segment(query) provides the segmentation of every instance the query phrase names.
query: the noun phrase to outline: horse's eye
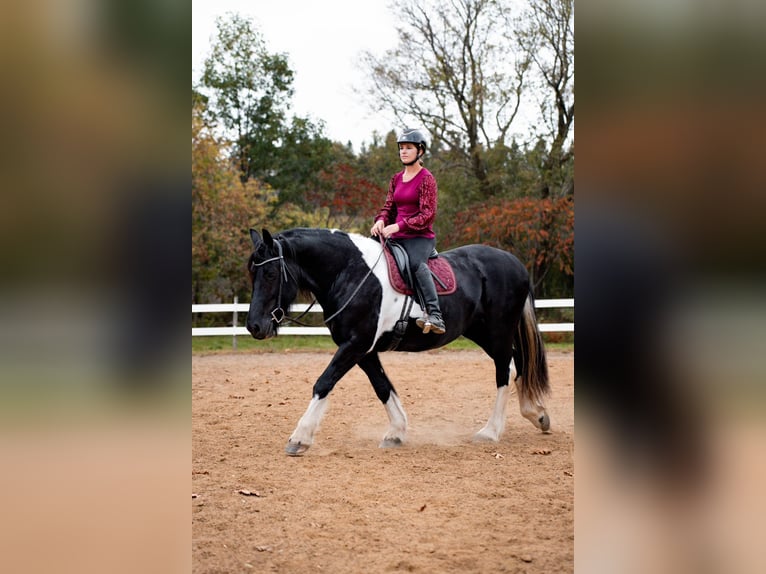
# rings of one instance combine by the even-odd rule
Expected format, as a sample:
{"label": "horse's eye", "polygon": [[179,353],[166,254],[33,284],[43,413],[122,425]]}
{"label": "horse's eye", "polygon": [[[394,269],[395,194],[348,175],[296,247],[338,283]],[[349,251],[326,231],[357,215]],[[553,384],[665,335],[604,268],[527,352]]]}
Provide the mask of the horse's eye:
{"label": "horse's eye", "polygon": [[264,270],[264,276],[268,279],[274,279],[277,275],[277,270],[275,266],[267,266]]}

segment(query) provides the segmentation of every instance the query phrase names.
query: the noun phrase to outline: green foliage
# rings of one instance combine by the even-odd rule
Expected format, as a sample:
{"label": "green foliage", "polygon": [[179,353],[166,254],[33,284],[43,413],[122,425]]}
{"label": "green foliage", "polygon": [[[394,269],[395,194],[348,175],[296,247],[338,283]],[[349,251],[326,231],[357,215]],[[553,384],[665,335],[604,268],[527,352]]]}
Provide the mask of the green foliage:
{"label": "green foliage", "polygon": [[378,134],[373,134],[373,140],[369,147],[362,149],[358,159],[358,170],[370,181],[386,192],[391,176],[402,168],[398,153],[397,133],[394,129],[381,138]]}
{"label": "green foliage", "polygon": [[265,181],[279,191],[279,203],[290,202],[306,207],[313,207],[307,197],[322,183],[322,174],[330,170],[338,162],[347,161],[349,154],[345,148],[333,143],[322,134],[323,125],[313,123],[305,118],[294,117],[290,126],[285,128],[280,145],[269,173],[263,175]]}
{"label": "green foliage", "polygon": [[287,113],[293,93],[294,72],[289,66],[285,55],[270,53],[252,21],[236,14],[216,20],[217,38],[205,63],[200,86],[210,93],[209,115],[215,125],[222,126],[233,143],[232,151],[243,182],[254,177],[276,189],[279,202],[304,203],[303,194],[306,189],[316,185],[318,173],[336,159],[335,147],[323,134],[323,125],[307,118],[295,117],[289,118]]}
{"label": "green foliage", "polygon": [[293,94],[293,71],[288,67],[286,55],[269,53],[261,35],[255,28],[251,20],[231,13],[227,19],[216,18],[217,36],[210,53],[205,61],[201,84],[210,94],[209,113],[213,123],[226,129],[227,136],[234,144],[234,152],[243,180],[263,175],[274,162],[276,151],[274,143],[280,139],[285,121],[286,109]]}

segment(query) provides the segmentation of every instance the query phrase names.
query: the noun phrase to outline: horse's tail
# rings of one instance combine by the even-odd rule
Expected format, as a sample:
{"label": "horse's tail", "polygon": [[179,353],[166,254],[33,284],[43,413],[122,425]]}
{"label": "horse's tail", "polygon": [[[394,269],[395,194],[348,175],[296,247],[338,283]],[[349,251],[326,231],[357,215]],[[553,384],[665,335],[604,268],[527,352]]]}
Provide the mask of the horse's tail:
{"label": "horse's tail", "polygon": [[531,291],[526,299],[517,330],[513,354],[517,372],[517,378],[521,378],[520,390],[528,398],[540,404],[550,390],[546,353],[541,334],[538,328],[534,307],[534,298]]}

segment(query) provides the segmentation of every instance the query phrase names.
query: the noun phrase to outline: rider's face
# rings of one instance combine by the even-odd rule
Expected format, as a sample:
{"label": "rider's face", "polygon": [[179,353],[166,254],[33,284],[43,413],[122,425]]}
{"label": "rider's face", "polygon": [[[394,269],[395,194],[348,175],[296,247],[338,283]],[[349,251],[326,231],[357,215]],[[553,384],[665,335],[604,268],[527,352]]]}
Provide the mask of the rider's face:
{"label": "rider's face", "polygon": [[417,155],[417,148],[415,144],[409,143],[400,143],[399,146],[399,152],[400,160],[406,163],[410,162],[416,159]]}

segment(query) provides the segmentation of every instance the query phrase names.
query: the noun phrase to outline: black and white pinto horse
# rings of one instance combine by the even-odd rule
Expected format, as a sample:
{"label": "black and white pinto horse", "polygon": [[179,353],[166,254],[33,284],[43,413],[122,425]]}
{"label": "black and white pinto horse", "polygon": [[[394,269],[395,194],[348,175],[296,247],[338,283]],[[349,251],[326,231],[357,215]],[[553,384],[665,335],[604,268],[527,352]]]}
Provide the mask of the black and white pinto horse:
{"label": "black and white pinto horse", "polygon": [[[329,394],[340,379],[356,364],[365,372],[388,415],[390,425],[379,446],[385,447],[401,445],[407,432],[407,417],[400,400],[381,364],[378,353],[389,349],[394,338],[394,325],[401,319],[406,297],[391,287],[381,244],[371,238],[335,230],[298,228],[273,236],[265,229],[261,235],[250,229],[254,250],[247,262],[253,289],[246,327],[256,340],[275,336],[285,311],[301,292],[311,292],[321,305],[330,331],[338,350],[313,387],[313,397],[287,443],[286,452],[292,456],[302,455],[313,443],[315,433],[326,410]],[[498,441],[504,429],[512,359],[517,373],[514,379],[522,415],[543,431],[549,431],[550,422],[542,400],[549,390],[548,373],[544,347],[537,325],[527,271],[518,259],[510,253],[485,245],[468,245],[439,254],[451,264],[457,280],[457,291],[439,298],[447,329],[445,334],[423,334],[414,321],[423,311],[416,301],[411,308],[407,326],[396,351],[422,351],[441,347],[463,335],[476,343],[495,361],[497,393],[494,409],[485,426],[473,437],[478,440]]]}

